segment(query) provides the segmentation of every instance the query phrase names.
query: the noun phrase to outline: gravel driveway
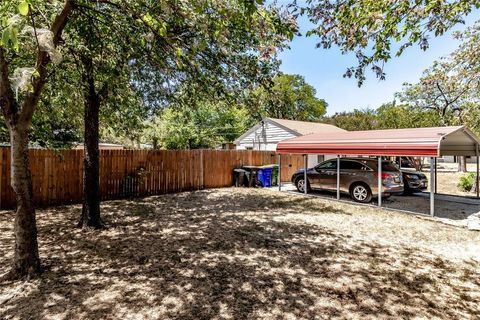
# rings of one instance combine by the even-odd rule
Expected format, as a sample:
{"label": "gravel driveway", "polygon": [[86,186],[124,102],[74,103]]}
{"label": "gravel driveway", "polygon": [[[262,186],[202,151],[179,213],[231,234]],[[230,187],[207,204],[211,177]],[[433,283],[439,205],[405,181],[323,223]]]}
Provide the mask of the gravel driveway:
{"label": "gravel driveway", "polygon": [[[440,218],[445,222],[450,224],[463,226],[466,225],[466,220],[469,215],[480,211],[480,200],[474,199],[466,199],[463,197],[454,195],[450,196],[440,195],[435,195],[435,217]],[[383,199],[382,206],[386,208],[400,210],[429,215],[430,210],[429,193],[424,193],[420,194],[415,194],[407,196],[393,196],[388,199]],[[336,200],[336,193],[330,192],[313,190],[308,195],[331,200]],[[295,187],[289,183],[281,187],[283,191],[299,194]],[[347,195],[341,195],[341,200],[357,204]],[[372,206],[376,204],[375,198],[372,203]],[[271,190],[277,190],[275,187]]]}

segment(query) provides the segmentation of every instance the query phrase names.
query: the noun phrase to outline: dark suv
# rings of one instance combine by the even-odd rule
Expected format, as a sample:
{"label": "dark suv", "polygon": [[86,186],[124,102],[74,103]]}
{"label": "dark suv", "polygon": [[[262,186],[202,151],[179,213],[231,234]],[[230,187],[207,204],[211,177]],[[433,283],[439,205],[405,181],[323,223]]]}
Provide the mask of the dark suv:
{"label": "dark suv", "polygon": [[[355,201],[366,203],[371,201],[373,197],[378,197],[378,160],[373,158],[341,158],[340,163],[340,192],[350,195]],[[336,190],[337,172],[337,159],[332,159],[323,162],[313,168],[307,169],[307,189]],[[404,189],[402,174],[392,162],[384,160],[382,163],[382,168],[381,173],[383,182],[382,187],[382,197],[386,198],[394,194],[399,194],[403,193]],[[300,192],[304,192],[305,185],[303,168],[294,173],[291,180]]]}
{"label": "dark suv", "polygon": [[412,170],[403,170],[402,168],[402,173],[404,184],[404,194],[407,195],[415,193],[421,192],[427,189],[428,184],[428,180],[424,173]]}

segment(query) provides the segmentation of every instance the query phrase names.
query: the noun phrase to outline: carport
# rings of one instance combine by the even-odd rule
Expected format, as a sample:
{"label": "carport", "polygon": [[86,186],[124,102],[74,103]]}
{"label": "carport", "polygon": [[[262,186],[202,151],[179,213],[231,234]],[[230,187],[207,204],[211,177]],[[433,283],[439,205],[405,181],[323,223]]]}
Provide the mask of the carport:
{"label": "carport", "polygon": [[[399,156],[430,157],[430,215],[434,217],[435,209],[435,188],[436,166],[437,158],[443,156],[476,156],[476,191],[479,198],[479,149],[480,139],[465,126],[451,126],[447,127],[440,127],[397,129],[340,132],[332,133],[312,134],[281,141],[277,146],[279,168],[281,173],[281,154],[303,154],[305,161],[305,181],[307,181],[307,155],[311,154],[330,155],[337,155],[337,179],[336,183],[337,199],[340,200],[340,156],[377,156],[379,161],[378,172],[378,206],[382,207],[382,177],[381,166],[382,156]],[[281,192],[281,183],[278,188]],[[306,187],[305,193],[309,192]]]}

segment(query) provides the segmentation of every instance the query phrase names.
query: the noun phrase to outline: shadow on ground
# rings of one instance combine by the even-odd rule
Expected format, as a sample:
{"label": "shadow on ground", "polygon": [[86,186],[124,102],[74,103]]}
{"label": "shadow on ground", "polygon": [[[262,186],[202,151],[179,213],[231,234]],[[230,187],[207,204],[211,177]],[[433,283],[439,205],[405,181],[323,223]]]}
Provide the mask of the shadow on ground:
{"label": "shadow on ground", "polygon": [[[435,217],[453,220],[464,220],[473,214],[479,212],[479,204],[471,203],[462,203],[462,196],[457,196],[459,201],[450,201],[446,199],[441,199],[438,195],[435,201]],[[382,206],[385,208],[408,211],[426,215],[430,215],[430,203],[428,195],[412,194],[407,196],[401,195],[392,196],[387,199],[382,199]],[[308,195],[330,200],[336,200],[336,193],[330,191],[316,190],[311,190]],[[358,205],[351,197],[345,194],[341,194],[341,200]],[[302,195],[291,187],[290,188],[289,193],[296,194]],[[378,200],[374,198],[370,204],[371,205],[376,205]],[[452,195],[452,199],[454,199],[455,195]]]}
{"label": "shadow on ground", "polygon": [[[307,198],[291,198],[272,193],[225,189],[176,194],[129,201],[113,201],[103,205],[103,211],[111,226],[107,231],[80,231],[73,228],[81,209],[77,206],[40,211],[38,215],[41,252],[46,269],[40,280],[9,283],[0,291],[0,319],[12,319],[231,319],[398,318],[432,318],[445,319],[479,317],[480,270],[474,261],[454,262],[415,247],[387,245],[353,238],[326,227],[283,219],[286,214],[293,215],[306,210],[349,217],[349,213]],[[2,253],[7,252],[13,243],[11,235],[11,213],[0,216]],[[2,254],[0,272],[5,270],[11,256]]]}

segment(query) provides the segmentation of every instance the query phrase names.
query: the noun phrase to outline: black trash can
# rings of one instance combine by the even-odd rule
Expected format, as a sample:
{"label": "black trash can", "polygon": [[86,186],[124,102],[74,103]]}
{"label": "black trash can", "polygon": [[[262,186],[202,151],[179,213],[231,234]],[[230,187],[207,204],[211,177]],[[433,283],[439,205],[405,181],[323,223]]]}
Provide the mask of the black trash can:
{"label": "black trash can", "polygon": [[250,187],[257,187],[258,185],[258,172],[260,169],[259,167],[255,166],[244,166],[241,168],[245,170],[245,174],[248,180],[247,186]]}
{"label": "black trash can", "polygon": [[248,185],[248,179],[246,175],[246,170],[240,169],[234,169],[233,172],[233,183],[235,187],[242,187]]}

